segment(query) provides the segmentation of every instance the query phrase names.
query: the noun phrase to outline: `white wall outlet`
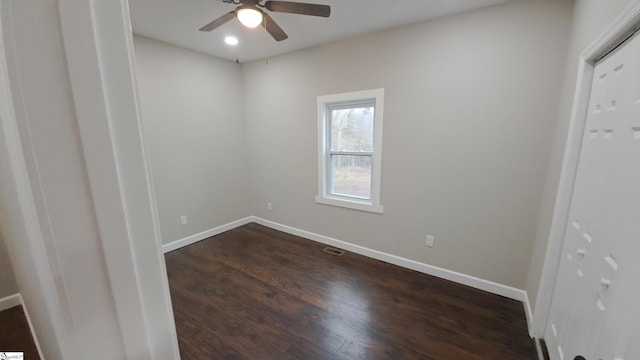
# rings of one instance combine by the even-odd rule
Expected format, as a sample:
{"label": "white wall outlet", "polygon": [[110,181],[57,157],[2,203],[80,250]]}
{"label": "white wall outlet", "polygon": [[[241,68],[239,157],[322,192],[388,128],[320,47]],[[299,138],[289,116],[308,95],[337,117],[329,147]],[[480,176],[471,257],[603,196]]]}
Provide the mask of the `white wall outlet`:
{"label": "white wall outlet", "polygon": [[272,204],[271,202],[267,202],[267,209],[268,211],[272,211],[273,209]]}
{"label": "white wall outlet", "polygon": [[184,216],[180,216],[180,219],[181,225],[186,225],[188,222],[187,216],[183,215]]}
{"label": "white wall outlet", "polygon": [[431,249],[434,245],[434,236],[432,235],[426,235],[426,239],[425,244],[427,247],[431,247]]}

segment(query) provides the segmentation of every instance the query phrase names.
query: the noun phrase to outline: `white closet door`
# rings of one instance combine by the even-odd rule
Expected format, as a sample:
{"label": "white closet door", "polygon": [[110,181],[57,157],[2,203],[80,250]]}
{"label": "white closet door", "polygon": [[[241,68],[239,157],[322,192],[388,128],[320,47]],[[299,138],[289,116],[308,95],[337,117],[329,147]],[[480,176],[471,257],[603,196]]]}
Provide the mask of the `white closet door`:
{"label": "white closet door", "polygon": [[589,360],[640,360],[640,36],[635,35],[596,65],[585,130],[569,216],[550,314],[545,336],[552,360],[573,360],[578,354]]}

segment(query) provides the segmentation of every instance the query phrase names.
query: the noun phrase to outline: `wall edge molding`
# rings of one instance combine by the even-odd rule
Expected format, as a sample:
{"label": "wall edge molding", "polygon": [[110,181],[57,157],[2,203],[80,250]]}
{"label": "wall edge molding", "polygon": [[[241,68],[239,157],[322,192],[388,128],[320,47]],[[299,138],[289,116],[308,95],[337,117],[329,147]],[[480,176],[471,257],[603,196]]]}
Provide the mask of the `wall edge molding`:
{"label": "wall edge molding", "polygon": [[625,40],[628,34],[636,30],[636,26],[640,20],[640,1],[636,0],[628,5],[623,11],[612,23],[607,29],[582,52],[581,58],[588,62],[596,61],[599,57],[605,55],[608,51],[617,46],[620,42]]}

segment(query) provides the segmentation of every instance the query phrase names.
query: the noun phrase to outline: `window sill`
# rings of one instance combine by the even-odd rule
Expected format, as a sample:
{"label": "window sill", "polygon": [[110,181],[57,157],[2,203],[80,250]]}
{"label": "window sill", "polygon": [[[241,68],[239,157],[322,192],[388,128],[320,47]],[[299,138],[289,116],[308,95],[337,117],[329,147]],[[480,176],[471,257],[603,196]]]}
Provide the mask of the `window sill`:
{"label": "window sill", "polygon": [[383,205],[375,205],[370,203],[364,202],[354,201],[329,197],[316,196],[316,203],[352,209],[362,211],[383,214]]}

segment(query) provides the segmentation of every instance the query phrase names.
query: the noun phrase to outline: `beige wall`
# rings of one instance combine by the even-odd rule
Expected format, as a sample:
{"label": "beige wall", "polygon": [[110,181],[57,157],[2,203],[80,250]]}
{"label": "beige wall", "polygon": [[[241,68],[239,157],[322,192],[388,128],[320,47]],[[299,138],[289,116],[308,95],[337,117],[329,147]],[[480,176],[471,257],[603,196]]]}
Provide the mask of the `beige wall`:
{"label": "beige wall", "polygon": [[[136,35],[134,39],[141,108],[150,154],[163,240],[165,244],[227,223],[250,215],[249,209],[243,116],[241,67],[235,63],[177,47]],[[187,216],[189,222],[182,226],[179,218],[183,215]]]}
{"label": "beige wall", "polygon": [[19,292],[16,282],[12,266],[10,262],[10,258],[7,252],[5,244],[0,231],[0,299],[17,293]]}
{"label": "beige wall", "polygon": [[582,51],[586,49],[633,0],[577,0],[575,4],[566,66],[558,111],[556,117],[556,127],[552,147],[541,210],[534,251],[531,258],[531,264],[526,287],[533,308],[535,309],[536,301],[539,290],[541,276],[549,239],[549,233],[565,147],[578,69],[579,57]]}
{"label": "beige wall", "polygon": [[[519,1],[504,5],[341,41],[262,61],[243,65],[246,126],[250,169],[251,210],[254,215],[377,250],[519,288],[525,287],[537,229],[539,209],[552,145],[565,63],[573,1]],[[317,191],[316,96],[372,88],[385,88],[385,111],[382,171],[382,202],[386,212],[381,215],[316,204],[314,200]],[[424,246],[425,234],[435,234],[435,247],[431,250]],[[267,211],[266,202],[273,202],[273,211]]]}

